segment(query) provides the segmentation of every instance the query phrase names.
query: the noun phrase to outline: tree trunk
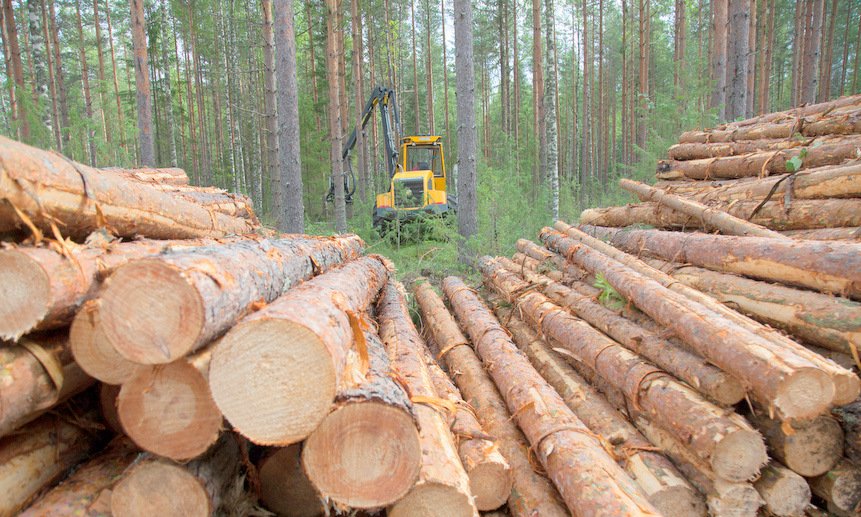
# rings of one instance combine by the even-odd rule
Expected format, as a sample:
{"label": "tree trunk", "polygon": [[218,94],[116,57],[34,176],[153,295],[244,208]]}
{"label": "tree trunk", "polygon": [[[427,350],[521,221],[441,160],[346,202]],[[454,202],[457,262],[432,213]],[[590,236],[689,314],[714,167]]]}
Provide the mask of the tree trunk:
{"label": "tree trunk", "polygon": [[726,104],[724,119],[731,121],[746,116],[746,102],[749,43],[750,15],[750,0],[729,0],[729,16],[727,42],[727,55]]}
{"label": "tree trunk", "polygon": [[[242,316],[255,309],[255,304],[271,302],[292,287],[321,271],[356,257],[361,253],[362,243],[355,235],[335,239],[294,237],[277,240],[244,240],[159,256],[130,263],[116,270],[111,277],[111,282],[100,296],[102,326],[106,337],[118,352],[128,359],[141,364],[166,364],[200,348],[233,326]],[[162,300],[157,308],[152,307],[152,299]]]}
{"label": "tree trunk", "polygon": [[12,78],[6,80],[13,80],[15,84],[14,89],[14,96],[17,100],[13,102],[13,111],[16,117],[19,139],[26,142],[30,142],[30,127],[25,104],[21,99],[25,92],[25,88],[23,66],[17,34],[17,30],[12,0],[3,0],[3,17],[5,26],[4,39],[7,43],[11,56],[10,61],[12,65]]}
{"label": "tree trunk", "polygon": [[[118,436],[108,446],[106,450],[80,467],[62,483],[46,493],[20,515],[30,517],[49,515],[111,515],[111,490],[117,480],[129,466],[133,464],[140,454],[138,450],[125,436]],[[152,499],[152,493],[148,498]]]}
{"label": "tree trunk", "polygon": [[[788,351],[779,349],[770,342],[746,331],[707,308],[665,288],[656,282],[618,263],[589,247],[577,247],[574,241],[552,231],[542,230],[542,239],[549,248],[558,250],[571,261],[596,275],[600,272],[621,295],[657,321],[671,329],[702,356],[742,382],[756,398],[785,418],[816,416],[826,410],[834,397],[835,389],[830,376],[810,362]],[[802,399],[792,396],[803,386],[816,386],[818,396]]]}
{"label": "tree trunk", "polygon": [[15,515],[27,505],[41,490],[52,485],[66,475],[68,471],[89,457],[97,450],[102,438],[101,434],[93,432],[76,422],[95,421],[99,417],[95,411],[86,411],[83,415],[79,415],[80,420],[74,420],[65,414],[44,416],[22,429],[20,433],[7,437],[0,442],[0,488],[3,492],[4,496],[0,506],[0,515]]}
{"label": "tree trunk", "polygon": [[559,174],[557,108],[556,103],[557,87],[556,74],[552,72],[556,62],[555,57],[555,37],[554,22],[555,12],[553,0],[545,0],[545,17],[546,41],[545,68],[548,72],[544,93],[544,102],[543,107],[546,149],[546,167],[544,171],[548,178],[551,201],[550,212],[554,220],[558,218],[559,210]]}
{"label": "tree trunk", "polygon": [[[831,94],[831,82],[834,47],[834,34],[837,16],[837,12],[838,4],[837,0],[831,0],[830,19],[827,14],[825,17],[829,20],[827,32],[823,36],[825,56],[821,63],[820,68],[819,90],[817,100],[821,102],[827,101]],[[827,9],[827,4],[823,7]]]}
{"label": "tree trunk", "polygon": [[705,362],[702,358],[688,350],[642,327],[595,301],[600,291],[581,282],[571,282],[572,288],[555,282],[550,282],[544,275],[528,273],[519,270],[516,264],[506,259],[498,259],[500,264],[514,274],[519,273],[529,282],[543,284],[542,293],[560,306],[565,308],[614,339],[624,346],[696,388],[696,390],[722,405],[731,406],[743,400],[745,393],[740,382],[713,366]]}
{"label": "tree trunk", "polygon": [[557,222],[555,226],[569,236],[581,241],[648,278],[673,291],[693,300],[750,332],[763,337],[777,345],[780,353],[787,350],[812,362],[821,370],[827,372],[835,386],[833,405],[843,405],[855,400],[861,390],[861,384],[855,374],[822,359],[822,357],[810,351],[771,328],[760,324],[741,314],[726,307],[707,295],[684,285],[667,275],[648,266],[641,261],[623,252],[604,242],[594,238],[561,222]]}
{"label": "tree trunk", "polygon": [[[785,138],[765,138],[763,139],[734,141],[730,142],[700,143],[684,143],[672,145],[667,152],[669,159],[682,161],[715,158],[721,158],[765,151],[773,151],[806,146],[807,141],[792,141]],[[821,137],[817,142],[839,141],[840,137]],[[768,131],[774,129],[769,127]]]}
{"label": "tree trunk", "polygon": [[[110,508],[113,515],[117,517],[144,515],[167,515],[175,512],[181,515],[200,517],[223,514],[233,510],[238,502],[235,486],[240,478],[241,463],[238,439],[226,432],[217,445],[204,455],[184,465],[155,457],[146,457],[138,460],[125,471],[112,490]],[[158,492],[159,497],[152,497],[153,486],[163,487]]]}
{"label": "tree trunk", "polygon": [[[376,509],[394,504],[408,493],[417,480],[422,462],[422,450],[413,405],[405,389],[397,382],[388,354],[378,335],[372,330],[364,330],[362,336],[353,336],[358,344],[363,338],[368,357],[363,358],[350,354],[346,368],[354,373],[339,386],[333,409],[307,438],[302,454],[302,462],[309,479],[324,499],[340,507],[358,509]],[[359,364],[362,360],[368,361],[365,369]],[[371,327],[367,321],[361,325]]]}
{"label": "tree trunk", "polygon": [[761,431],[766,440],[772,455],[791,470],[805,477],[817,476],[825,473],[837,464],[842,456],[843,434],[838,423],[829,416],[821,416],[809,421],[792,422],[789,428],[779,421],[770,419],[765,415],[750,415],[750,420],[756,428]]}
{"label": "tree trunk", "polygon": [[638,124],[637,131],[637,145],[642,149],[646,149],[648,129],[647,122],[649,107],[650,93],[649,82],[650,76],[651,30],[651,23],[650,19],[651,13],[650,2],[647,0],[640,0],[639,40],[640,44],[639,48],[640,52],[639,89],[639,103],[637,117]]}
{"label": "tree trunk", "polygon": [[[431,356],[428,353],[425,359],[433,385],[439,397],[452,403],[456,409],[449,412],[449,426],[455,439],[460,458],[469,478],[471,492],[475,497],[476,508],[481,511],[488,511],[496,509],[505,504],[511,492],[512,486],[511,470],[507,461],[499,452],[495,443],[483,429],[475,414],[468,410],[459,390]],[[447,311],[429,283],[423,282],[415,287],[414,294],[424,317],[423,321],[428,322],[440,337],[447,342],[451,342],[459,331],[438,322],[445,316],[435,313],[441,310]]]}
{"label": "tree trunk", "polygon": [[850,462],[844,459],[828,472],[816,478],[810,480],[811,489],[815,495],[825,500],[830,514],[845,515],[852,515],[857,513],[858,506],[861,502],[861,470]]}
{"label": "tree trunk", "polygon": [[[261,0],[263,48],[263,68],[265,137],[267,172],[271,194],[271,210],[275,215],[277,220],[283,212],[279,157],[278,142],[279,137],[278,128],[278,115],[276,95],[277,90],[276,75],[279,71],[276,69],[274,21],[273,16],[273,0]],[[309,40],[311,35],[309,31]]]}
{"label": "tree trunk", "polygon": [[49,22],[46,9],[45,0],[39,0],[40,17],[39,15],[42,26],[42,31],[40,35],[45,45],[44,59],[46,60],[47,75],[47,86],[51,104],[50,125],[54,138],[54,144],[57,150],[62,151],[62,138],[60,124],[60,119],[55,76],[54,55],[52,49],[52,43],[49,33]]}
{"label": "tree trunk", "polygon": [[[430,2],[427,0],[425,2],[426,22],[427,24],[425,28],[426,36],[425,62],[427,107],[427,126],[429,134],[433,135],[437,133],[435,131],[434,108],[434,93],[433,76],[432,55],[431,36],[432,30]],[[360,72],[359,77],[362,77]],[[359,62],[361,67],[361,60]]]}
{"label": "tree trunk", "polygon": [[[275,38],[277,49],[277,114],[278,130],[277,161],[279,170],[277,174],[279,200],[278,227],[283,231],[294,233],[303,233],[304,227],[303,187],[300,148],[300,137],[298,103],[298,89],[296,75],[296,52],[293,19],[292,4],[285,0],[277,0],[274,4],[275,18]],[[343,170],[335,165],[340,164],[340,130],[337,134],[337,145],[333,139],[332,147],[339,146],[337,156],[333,155],[333,165],[337,174]],[[336,195],[336,207],[343,206],[343,195],[340,199],[341,206]],[[336,174],[336,194],[340,175]],[[339,232],[345,232],[345,219],[344,226],[339,228]],[[343,183],[340,188],[343,194]],[[338,113],[337,109],[330,112]]]}
{"label": "tree trunk", "polygon": [[667,459],[653,450],[651,445],[601,394],[551,350],[550,346],[510,310],[497,310],[497,316],[506,321],[515,343],[529,358],[535,368],[561,396],[567,405],[593,432],[607,440],[614,446],[616,457],[625,459],[619,463],[647,496],[650,502],[664,515],[688,516],[705,515],[705,504],[701,497]]}
{"label": "tree trunk", "polygon": [[0,349],[0,360],[6,377],[0,400],[0,437],[5,435],[36,418],[46,411],[90,386],[94,382],[73,361],[68,348],[68,338],[63,335],[58,334],[34,339],[24,339],[19,346],[7,346]]}
{"label": "tree trunk", "polygon": [[512,419],[496,387],[442,300],[431,288],[420,287],[416,291],[416,299],[423,316],[423,320],[428,327],[439,350],[434,354],[447,365],[450,372],[460,372],[452,378],[474,411],[484,430],[495,438],[500,450],[511,466],[513,487],[508,497],[508,508],[515,517],[525,517],[536,515],[555,517],[569,515],[555,490],[548,479],[535,471],[527,454],[528,442]]}
{"label": "tree trunk", "polygon": [[812,17],[809,23],[810,31],[807,35],[807,39],[804,49],[799,103],[810,104],[816,102],[816,96],[819,85],[819,72],[821,53],[821,45],[825,0],[810,0],[809,4],[812,6]]}
{"label": "tree trunk", "polygon": [[[861,264],[854,265],[859,258],[854,244],[793,241],[698,234],[686,234],[653,230],[636,230],[628,232],[594,227],[588,227],[595,235],[612,240],[613,245],[632,253],[643,253],[667,260],[673,260],[719,271],[739,273],[746,276],[814,289],[829,293],[837,293],[855,299],[861,299]],[[817,271],[815,279],[807,271]]]}
{"label": "tree trunk", "polygon": [[576,514],[600,511],[617,514],[655,511],[628,475],[614,462],[588,429],[565,404],[563,400],[518,351],[506,332],[477,296],[461,281],[455,277],[447,277],[442,285],[460,322],[467,328],[478,353],[486,364],[492,364],[491,375],[507,402],[509,408],[531,443],[540,461],[561,493],[569,509]]}
{"label": "tree trunk", "polygon": [[727,63],[728,51],[727,47],[729,18],[728,12],[729,0],[712,0],[712,16],[711,61],[712,81],[713,87],[709,107],[717,110],[717,118],[722,121],[728,119],[724,115],[724,110],[727,99],[726,93],[727,83]]}
{"label": "tree trunk", "polygon": [[99,304],[95,301],[89,301],[79,310],[72,323],[69,335],[70,349],[76,363],[87,374],[107,384],[114,385],[120,385],[130,380],[139,368],[139,365],[128,360],[118,354],[105,337],[100,324],[100,311]]}
{"label": "tree trunk", "polygon": [[582,34],[583,80],[583,88],[582,131],[582,143],[579,185],[582,200],[585,201],[592,189],[591,181],[594,170],[592,163],[593,159],[592,146],[592,83],[591,76],[593,72],[593,66],[591,54],[591,41],[589,37],[589,26],[586,0],[582,0],[581,5],[583,20]]}
{"label": "tree trunk", "polygon": [[144,3],[140,0],[131,0],[131,17],[136,89],[136,97],[140,152],[140,164],[146,166],[155,166],[155,151],[152,127],[152,107],[146,36],[146,23],[144,15]]}
{"label": "tree trunk", "polygon": [[[99,108],[102,127],[105,137],[106,143],[111,144],[113,139],[112,132],[108,126],[105,110],[106,105],[105,76],[104,54],[102,45],[101,24],[99,13],[99,0],[93,0],[93,21],[95,28],[96,47],[98,62],[98,78]],[[162,26],[166,25],[165,17],[162,17]],[[171,165],[176,165],[176,162]]]}
{"label": "tree trunk", "polygon": [[208,379],[209,366],[213,347],[209,347],[191,356],[168,364],[151,367],[139,366],[123,384],[117,399],[118,416],[125,434],[143,449],[163,457],[185,462],[202,454],[217,441],[223,426],[223,419],[210,394]]}
{"label": "tree trunk", "polygon": [[355,86],[354,107],[356,126],[356,146],[358,150],[358,193],[361,200],[366,200],[367,171],[365,140],[365,135],[361,125],[361,119],[365,101],[363,73],[362,66],[364,58],[363,53],[361,19],[359,0],[351,0],[352,55],[352,67],[353,81]]}
{"label": "tree trunk", "polygon": [[301,454],[302,444],[295,444],[284,448],[276,449],[257,464],[257,469],[260,482],[260,501],[267,509],[285,517],[316,517],[324,515],[325,508],[320,500],[314,487],[303,470],[301,462]]}
{"label": "tree trunk", "polygon": [[[533,171],[533,191],[537,192],[545,171],[541,169],[545,162],[544,157],[546,138],[544,131],[544,116],[543,112],[544,84],[543,54],[541,48],[542,35],[541,30],[541,0],[532,0],[532,40],[533,118],[533,136],[535,144]],[[460,106],[457,110],[460,114]]]}
{"label": "tree trunk", "polygon": [[745,112],[744,116],[747,118],[754,116],[755,92],[756,64],[757,57],[762,51],[758,44],[758,38],[760,35],[758,29],[758,13],[759,9],[757,0],[746,0],[749,4],[749,15],[748,19],[749,23],[748,38],[747,67],[745,80],[746,84],[745,91]]}
{"label": "tree trunk", "polygon": [[429,402],[438,398],[425,363],[425,346],[410,318],[402,286],[391,278],[384,288],[377,303],[377,313],[380,326],[380,335],[391,358],[394,372],[400,378],[415,404],[415,411],[419,425],[422,454],[422,462],[418,480],[409,493],[389,509],[388,513],[394,517],[411,516],[430,508],[442,515],[461,516],[478,516],[469,485],[469,480],[459,458],[452,434],[441,416]]}
{"label": "tree trunk", "polygon": [[637,195],[641,201],[653,201],[689,216],[693,218],[699,218],[703,226],[709,225],[719,230],[725,235],[752,236],[781,239],[786,239],[787,237],[759,225],[731,215],[724,211],[706,206],[694,201],[688,200],[638,182],[622,178],[619,183],[622,188]]}
{"label": "tree trunk", "polygon": [[[449,112],[448,78],[449,74],[447,56],[446,21],[445,1],[441,0],[440,6],[441,14],[441,27],[442,31],[441,44],[443,51],[443,58],[442,62],[443,66],[444,98],[444,108],[446,137],[450,139],[452,138],[453,134],[450,129]],[[517,96],[517,87],[515,84],[515,96]]]}
{"label": "tree trunk", "polygon": [[527,284],[492,261],[482,259],[480,266],[486,280],[499,292],[515,302],[526,318],[546,337],[592,369],[609,384],[622,391],[630,403],[648,413],[655,423],[690,445],[711,467],[718,476],[729,481],[741,482],[756,476],[761,466],[767,462],[765,446],[757,432],[741,418],[727,415],[725,411],[701,398],[695,392],[666,373],[599,332],[584,321],[574,317],[537,292],[531,292],[518,297],[516,293]]}
{"label": "tree trunk", "polygon": [[[91,168],[71,161],[60,155],[40,150],[6,139],[0,139],[0,154],[5,165],[0,181],[0,195],[5,201],[0,204],[0,213],[5,221],[17,221],[16,209],[25,215],[36,227],[46,231],[52,231],[52,223],[59,223],[65,235],[82,238],[105,225],[118,236],[130,238],[136,236],[167,239],[242,234],[252,231],[256,227],[247,220],[211,212],[203,206],[176,198],[135,180],[130,181],[121,175]],[[34,198],[27,184],[34,182],[40,184],[39,199]],[[53,172],[48,175],[44,173],[49,169]]]}
{"label": "tree trunk", "polygon": [[[373,300],[388,275],[386,267],[376,257],[366,257],[289,289],[298,282],[291,281],[286,285],[274,285],[270,290],[275,296],[265,295],[264,300],[273,303],[241,320],[216,346],[209,376],[213,397],[225,416],[237,430],[259,444],[287,445],[302,440],[311,433],[330,411],[339,383],[350,371],[344,365],[353,339],[352,325]],[[225,291],[219,299],[210,298],[211,312],[220,312],[221,316],[208,325],[215,332],[203,331],[211,336],[230,327],[243,314],[222,307],[240,294]],[[249,372],[266,372],[271,381],[285,387],[283,392],[296,394],[275,401],[265,395],[271,391],[271,383],[263,383],[236,390],[236,382]],[[312,275],[306,253],[290,261],[295,272],[284,271],[298,281]],[[337,249],[315,254],[313,262],[329,264],[356,257],[355,251],[340,258]],[[246,305],[261,299],[261,293],[248,293],[240,295]],[[259,404],[266,403],[266,412],[261,414]],[[312,393],[304,393],[313,385]]]}
{"label": "tree trunk", "polygon": [[343,161],[341,157],[342,148],[342,116],[340,99],[341,93],[338,66],[342,50],[339,45],[339,38],[338,33],[342,29],[338,23],[340,19],[339,12],[341,5],[341,0],[326,0],[327,14],[326,18],[327,26],[327,57],[328,105],[330,140],[330,157],[332,170],[331,174],[334,187],[334,202],[335,224],[337,233],[343,233],[347,232],[345,193],[343,179],[345,174]]}
{"label": "tree trunk", "polygon": [[[93,113],[91,91],[89,81],[89,74],[86,56],[86,51],[87,45],[84,39],[83,27],[80,4],[80,0],[76,0],[76,15],[79,46],[79,58],[81,62],[81,77],[83,86],[85,110],[87,119],[93,124]],[[92,129],[86,128],[86,135],[89,163],[92,166],[96,166],[95,132]],[[153,165],[144,163],[144,165]]]}
{"label": "tree trunk", "polygon": [[457,165],[458,169],[456,181],[458,197],[457,202],[458,228],[461,239],[460,247],[462,256],[466,254],[464,242],[478,232],[477,205],[477,167],[476,144],[477,136],[475,118],[475,91],[473,49],[473,20],[471,3],[466,0],[455,0],[454,8],[456,63],[457,139],[458,143],[457,156]]}

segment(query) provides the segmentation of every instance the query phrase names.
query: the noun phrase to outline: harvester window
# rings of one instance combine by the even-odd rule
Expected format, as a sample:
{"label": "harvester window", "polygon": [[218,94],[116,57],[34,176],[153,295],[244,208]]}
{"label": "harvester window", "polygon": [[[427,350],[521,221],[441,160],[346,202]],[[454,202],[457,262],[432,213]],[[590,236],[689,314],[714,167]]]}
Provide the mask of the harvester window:
{"label": "harvester window", "polygon": [[406,161],[407,165],[406,169],[409,171],[432,170],[434,177],[442,177],[443,173],[439,146],[412,146],[408,148]]}

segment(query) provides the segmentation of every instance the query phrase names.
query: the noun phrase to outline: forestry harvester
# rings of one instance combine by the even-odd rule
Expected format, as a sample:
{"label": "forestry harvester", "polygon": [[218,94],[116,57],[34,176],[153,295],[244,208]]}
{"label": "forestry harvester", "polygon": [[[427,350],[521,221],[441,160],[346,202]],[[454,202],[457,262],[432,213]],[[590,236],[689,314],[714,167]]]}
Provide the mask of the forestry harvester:
{"label": "forestry harvester", "polygon": [[[441,136],[405,136],[400,141],[400,149],[396,148],[397,134],[401,128],[394,90],[378,85],[371,94],[363,110],[360,127],[354,128],[343,148],[342,158],[349,165],[349,156],[356,143],[357,131],[363,130],[373,116],[374,108],[379,108],[382,124],[386,168],[389,179],[388,192],[376,195],[373,217],[373,226],[382,232],[389,222],[414,220],[422,214],[443,215],[454,213],[456,206],[455,197],[447,192],[447,175]],[[351,173],[345,175],[345,191],[348,195],[347,202],[351,202],[353,190],[346,178],[353,178]],[[330,182],[329,200],[334,197],[334,184]]]}

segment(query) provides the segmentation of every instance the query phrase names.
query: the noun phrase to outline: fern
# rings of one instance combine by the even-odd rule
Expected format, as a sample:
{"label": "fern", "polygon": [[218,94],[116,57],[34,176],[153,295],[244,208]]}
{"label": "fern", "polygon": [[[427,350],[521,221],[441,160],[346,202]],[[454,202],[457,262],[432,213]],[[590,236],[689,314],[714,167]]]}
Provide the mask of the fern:
{"label": "fern", "polygon": [[620,309],[627,303],[623,296],[611,285],[601,273],[597,273],[594,286],[602,291],[599,297],[599,301],[606,306],[615,309]]}

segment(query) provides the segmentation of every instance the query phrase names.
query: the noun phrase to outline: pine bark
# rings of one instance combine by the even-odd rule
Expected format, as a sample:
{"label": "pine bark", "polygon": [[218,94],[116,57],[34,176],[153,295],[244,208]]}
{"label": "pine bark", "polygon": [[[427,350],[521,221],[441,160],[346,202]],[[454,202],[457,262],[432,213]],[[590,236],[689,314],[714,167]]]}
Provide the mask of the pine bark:
{"label": "pine bark", "polygon": [[527,517],[537,514],[555,517],[569,515],[556,491],[548,479],[534,469],[527,452],[529,446],[526,439],[513,421],[499,392],[456,322],[440,297],[430,287],[417,290],[416,297],[420,309],[438,350],[434,350],[434,355],[447,365],[450,372],[460,372],[452,378],[463,394],[466,402],[474,409],[476,416],[484,429],[495,438],[500,450],[511,466],[513,487],[508,497],[508,507],[512,514],[518,517]]}
{"label": "pine bark", "polygon": [[587,428],[564,403],[562,399],[529,363],[527,359],[516,347],[493,315],[467,286],[456,277],[447,277],[443,283],[443,288],[459,320],[466,328],[472,339],[478,354],[485,364],[494,365],[489,372],[529,440],[539,460],[546,469],[572,512],[586,514],[599,511],[617,514],[656,511],[626,473],[610,458],[600,442],[593,438]]}
{"label": "pine bark", "polygon": [[156,165],[155,148],[153,133],[153,118],[146,35],[146,22],[144,14],[144,4],[142,0],[130,0],[131,6],[132,39],[134,51],[134,59],[137,113],[140,153],[140,165],[152,167]]}
{"label": "pine bark", "polygon": [[[477,233],[478,229],[477,202],[477,165],[476,146],[477,136],[475,118],[475,88],[473,50],[473,19],[471,2],[464,0],[455,0],[454,7],[455,35],[456,100],[457,106],[457,139],[458,143],[457,156],[458,173],[456,178],[458,199],[457,198],[458,230],[461,238],[465,241]],[[467,253],[461,244],[461,255]]]}
{"label": "pine bark", "polygon": [[[93,107],[91,90],[89,80],[89,73],[86,55],[87,44],[84,39],[80,0],[76,0],[76,14],[79,49],[79,58],[81,62],[81,78],[83,86],[85,111],[87,119],[94,123],[93,118]],[[95,133],[92,129],[86,128],[86,138],[89,162],[90,166],[96,166],[97,158],[95,144]],[[145,162],[144,165],[152,165]]]}
{"label": "pine bark", "polygon": [[[272,0],[261,0],[263,51],[263,71],[265,139],[267,174],[272,201],[272,211],[277,216],[283,213],[278,143],[279,135],[278,130],[277,89],[276,77],[279,72],[276,68],[275,47],[276,43],[275,38]],[[311,35],[309,31],[309,39]]]}
{"label": "pine bark", "polygon": [[861,401],[855,401],[851,403],[835,409],[833,414],[840,424],[844,435],[843,454],[853,463],[858,464],[861,459]]}
{"label": "pine bark", "polygon": [[813,12],[809,22],[809,31],[805,34],[806,38],[802,60],[802,72],[800,78],[800,90],[799,103],[808,104],[816,102],[816,97],[819,85],[819,72],[822,50],[821,45],[825,0],[810,0],[808,3]]}
{"label": "pine bark", "polygon": [[21,100],[22,96],[26,95],[23,66],[18,38],[18,34],[12,0],[3,0],[4,41],[9,50],[12,75],[11,79],[14,84],[13,114],[17,123],[18,135],[19,140],[30,142],[30,126],[25,105]]}
{"label": "pine bark", "polygon": [[[342,146],[343,120],[344,114],[341,109],[341,98],[339,67],[342,51],[339,34],[341,28],[339,24],[341,4],[341,0],[326,0],[327,17],[326,15],[327,33],[326,43],[327,59],[328,107],[330,142],[330,156],[334,186],[334,210],[336,231],[344,234],[347,230],[346,209],[344,183],[345,166],[341,157]],[[299,145],[297,139],[294,144]]]}
{"label": "pine bark", "polygon": [[712,4],[712,12],[711,65],[713,86],[710,103],[710,107],[717,110],[719,120],[726,120],[724,108],[727,101],[727,64],[728,52],[729,0],[714,0]]}
{"label": "pine bark", "polygon": [[[278,214],[279,230],[295,233],[302,233],[304,229],[303,187],[300,154],[300,137],[299,124],[296,49],[292,3],[282,0],[278,0],[274,3],[275,19],[275,39],[277,50],[277,104],[278,142],[279,186],[276,192],[281,195],[278,206],[282,209]],[[340,146],[340,131],[337,140],[337,145]],[[346,227],[339,227],[339,231],[344,232]],[[335,167],[335,172],[340,172],[341,168]],[[338,181],[336,181],[336,194],[338,193]],[[341,159],[339,148],[337,158]],[[341,162],[333,161],[333,166]],[[339,200],[336,195],[336,208]],[[336,180],[341,177],[336,174]]]}
{"label": "pine bark", "polygon": [[[428,403],[438,398],[425,362],[425,346],[410,318],[402,286],[394,280],[389,280],[382,292],[376,306],[381,336],[392,362],[393,369],[402,381],[416,404],[415,410],[419,425],[422,450],[422,462],[418,480],[409,493],[392,507],[388,513],[394,517],[410,516],[429,511],[455,516],[477,516],[477,512],[469,486],[469,479],[460,461],[454,439],[446,423],[438,412]],[[426,402],[417,402],[417,398]]]}

